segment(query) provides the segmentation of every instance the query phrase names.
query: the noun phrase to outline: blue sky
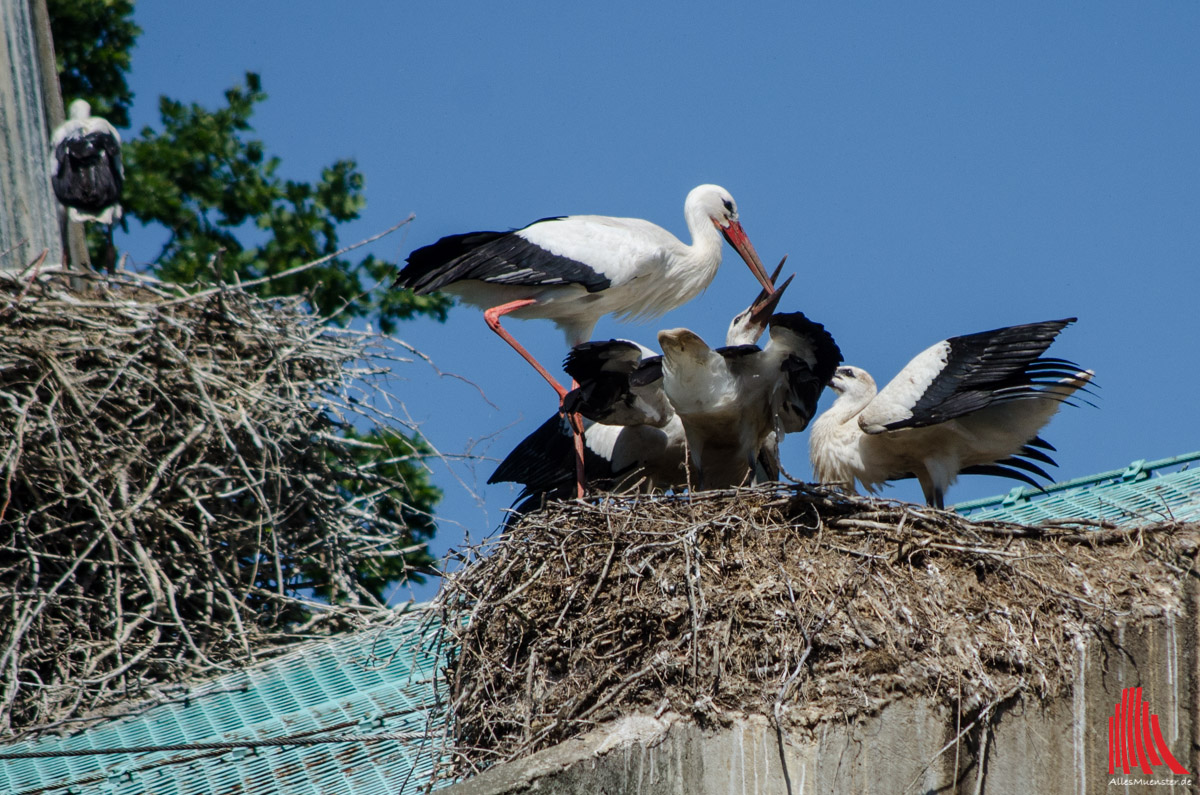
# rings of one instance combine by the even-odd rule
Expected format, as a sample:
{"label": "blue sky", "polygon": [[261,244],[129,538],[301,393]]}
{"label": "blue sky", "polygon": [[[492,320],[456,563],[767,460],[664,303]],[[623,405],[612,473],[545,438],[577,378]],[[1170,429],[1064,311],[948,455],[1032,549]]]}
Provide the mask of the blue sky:
{"label": "blue sky", "polygon": [[[697,183],[718,182],[736,196],[746,230],[768,265],[786,253],[797,278],[780,308],[805,313],[829,327],[847,359],[885,382],[917,352],[945,337],[1024,322],[1078,316],[1050,351],[1098,371],[1099,407],[1067,408],[1046,428],[1064,479],[1200,449],[1196,418],[1200,224],[1200,4],[1183,2],[1003,3],[423,3],[216,0],[204,3],[141,3],[134,17],[144,30],[133,59],[134,128],[157,123],[157,95],[214,106],[247,69],[259,72],[270,98],[257,112],[254,126],[289,178],[312,180],[336,158],[355,158],[366,178],[367,210],[340,234],[349,244],[415,213],[414,223],[368,250],[394,261],[448,233],[517,227],[548,214],[596,213],[647,218],[686,238],[682,199]],[[392,389],[432,442],[455,462],[434,468],[446,495],[436,552],[491,532],[515,494],[506,486],[485,486],[496,461],[554,410],[557,399],[540,378],[485,327],[480,311],[460,306],[446,323],[406,323],[397,334],[459,378],[441,377],[421,362],[401,369]],[[652,345],[657,329],[685,325],[713,342],[757,290],[753,277],[728,246],[724,265],[710,289],[690,304],[650,324],[600,323],[596,338],[629,337]],[[510,321],[508,326],[543,362],[558,363],[566,352],[562,335],[547,321]],[[949,493],[952,502],[1006,492],[1010,481],[969,476]],[[807,433],[786,441],[783,461],[792,474],[808,479]],[[157,238],[135,228],[117,241],[143,262],[158,252]],[[888,489],[887,497],[920,500],[915,482]]]}

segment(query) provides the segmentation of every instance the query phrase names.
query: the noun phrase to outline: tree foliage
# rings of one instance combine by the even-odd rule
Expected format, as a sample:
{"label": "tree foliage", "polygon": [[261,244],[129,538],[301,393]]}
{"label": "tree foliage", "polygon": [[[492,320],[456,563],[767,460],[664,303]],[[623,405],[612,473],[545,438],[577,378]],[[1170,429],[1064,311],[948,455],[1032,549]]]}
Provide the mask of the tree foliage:
{"label": "tree foliage", "polygon": [[117,127],[129,127],[129,112],[133,97],[125,78],[131,64],[131,50],[142,30],[132,21],[133,0],[48,0],[61,91],[68,104],[74,98],[85,98],[91,103],[93,114],[105,117]]}
{"label": "tree foliage", "polygon": [[[254,133],[252,118],[255,107],[267,99],[259,75],[247,72],[244,83],[227,89],[223,106],[211,108],[166,97],[159,98],[160,129],[144,126],[135,136],[124,136],[125,187],[122,201],[127,218],[164,232],[165,244],[149,268],[157,277],[182,284],[243,281],[278,275],[328,255],[325,263],[269,280],[252,288],[260,296],[303,295],[314,313],[342,324],[356,318],[370,318],[384,333],[392,333],[398,321],[421,315],[444,319],[450,301],[444,296],[415,296],[411,291],[389,289],[398,265],[370,255],[355,261],[334,254],[345,245],[339,241],[340,226],[358,218],[365,205],[364,178],[353,159],[339,159],[322,169],[318,180],[307,182],[280,177],[281,162]],[[134,23],[132,0],[47,0],[65,102],[82,97],[117,127],[128,127],[133,97],[125,78],[131,67],[131,51],[142,30]],[[389,494],[387,505],[395,524],[411,528],[403,544],[431,537],[435,528],[429,514],[441,495],[417,460],[430,451],[417,439],[390,431],[385,434],[373,433],[362,448],[363,462],[402,475],[408,492]],[[427,567],[432,561],[423,550],[414,550],[375,570],[361,572],[363,585],[378,594],[409,567]],[[367,482],[346,483],[347,495],[365,494],[373,487]],[[102,242],[98,234],[91,241],[96,262]],[[344,436],[357,438],[355,429],[343,429]]]}
{"label": "tree foliage", "polygon": [[[410,537],[414,542],[432,539],[436,529],[434,519],[427,509],[441,500],[441,491],[429,482],[421,463],[432,451],[425,442],[391,431],[374,430],[363,434],[347,427],[343,432],[343,437],[359,444],[354,446],[352,466],[344,466],[339,470],[359,473],[357,479],[344,481],[342,487],[348,501],[360,495],[380,492],[379,485],[402,481],[405,485],[404,490],[388,489],[374,501],[374,511],[382,522],[407,528]],[[394,565],[374,561],[359,569],[360,583],[370,592],[380,598],[386,597],[386,589],[398,578]],[[421,583],[423,574],[433,570],[435,560],[423,547],[405,553],[403,557],[409,567],[408,577]]]}
{"label": "tree foliage", "polygon": [[[167,241],[150,269],[161,278],[182,283],[240,279],[244,281],[279,274],[340,250],[339,226],[358,218],[365,204],[364,179],[354,160],[341,159],[324,168],[315,183],[280,178],[280,158],[270,155],[264,143],[254,137],[251,119],[255,106],[267,99],[258,74],[246,73],[245,83],[225,91],[225,106],[211,109],[161,96],[159,102],[160,130],[147,126],[123,144],[126,179],[123,202],[128,217],[165,231]],[[48,0],[65,100],[83,97],[118,127],[127,126],[132,96],[126,81],[131,49],[141,31],[132,20],[133,6],[128,0]],[[305,294],[316,313],[344,322],[355,317],[372,317],[387,334],[399,321],[423,314],[443,319],[450,303],[445,296],[415,296],[411,291],[389,289],[398,265],[369,255],[354,263],[340,256],[314,268],[265,283],[257,290],[262,295]]]}
{"label": "tree foliage", "polygon": [[[187,283],[237,277],[243,281],[283,273],[339,250],[338,225],[356,219],[365,205],[364,179],[353,160],[340,159],[324,169],[315,184],[280,178],[280,158],[268,155],[264,143],[252,137],[251,117],[256,104],[266,99],[258,74],[246,73],[245,83],[225,91],[226,106],[213,110],[164,97],[158,101],[163,131],[145,128],[125,146],[127,211],[142,222],[161,225],[169,234],[154,268],[163,279]],[[266,295],[306,294],[315,311],[324,316],[374,316],[386,332],[393,331],[396,321],[424,313],[443,318],[448,304],[444,297],[415,296],[409,291],[388,290],[397,265],[370,255],[355,263],[336,256],[322,265],[264,283],[260,291]]]}

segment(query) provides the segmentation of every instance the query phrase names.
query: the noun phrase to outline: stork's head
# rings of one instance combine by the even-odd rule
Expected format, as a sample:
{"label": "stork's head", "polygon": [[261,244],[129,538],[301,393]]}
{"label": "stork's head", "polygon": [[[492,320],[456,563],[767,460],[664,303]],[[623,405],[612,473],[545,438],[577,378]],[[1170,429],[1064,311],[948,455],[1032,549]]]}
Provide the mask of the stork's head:
{"label": "stork's head", "polygon": [[839,397],[860,398],[871,399],[877,392],[877,387],[875,381],[869,373],[861,368],[850,366],[839,366],[829,384],[829,388],[835,392]]}
{"label": "stork's head", "polygon": [[774,292],[775,288],[768,276],[761,261],[738,219],[737,204],[727,190],[717,185],[706,184],[696,187],[689,193],[685,202],[685,215],[691,218],[697,215],[707,217],[728,242],[735,248],[767,292]]}
{"label": "stork's head", "polygon": [[699,335],[685,328],[677,328],[660,331],[657,336],[659,344],[663,352],[664,364],[668,366],[675,364],[689,364],[700,365],[706,362],[712,351]]}
{"label": "stork's head", "polygon": [[85,99],[76,99],[70,103],[68,110],[68,117],[72,120],[84,120],[90,117],[90,105]]}
{"label": "stork's head", "polygon": [[[730,346],[756,344],[770,321],[784,292],[793,279],[793,274],[771,294],[762,289],[749,307],[733,318],[727,331],[725,344]],[[786,260],[786,255],[771,276],[771,282],[775,282]]]}

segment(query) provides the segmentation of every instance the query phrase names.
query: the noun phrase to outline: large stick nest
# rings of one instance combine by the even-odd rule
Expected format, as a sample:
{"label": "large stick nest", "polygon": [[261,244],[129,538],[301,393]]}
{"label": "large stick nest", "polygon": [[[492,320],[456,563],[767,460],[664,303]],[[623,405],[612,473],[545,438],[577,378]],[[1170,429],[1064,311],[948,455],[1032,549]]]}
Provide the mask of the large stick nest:
{"label": "large stick nest", "polygon": [[61,276],[16,279],[0,278],[0,555],[0,732],[64,720],[198,675],[242,664],[313,633],[328,632],[378,608],[356,578],[375,561],[394,560],[412,540],[411,529],[377,506],[404,493],[405,484],[360,464],[338,426],[356,419],[377,427],[381,411],[369,408],[375,387],[364,384],[375,337],[322,326],[297,299],[262,301],[235,287],[221,287],[193,294],[130,275],[96,282],[88,292],[73,292]]}
{"label": "large stick nest", "polygon": [[447,580],[441,597],[462,648],[449,669],[460,766],[457,775],[539,750],[629,711],[675,712],[712,724],[733,713],[754,712],[774,717],[785,730],[806,730],[822,720],[873,711],[902,694],[933,694],[971,715],[1020,693],[1053,695],[1068,685],[1079,646],[1118,623],[1179,610],[1179,582],[1193,565],[1200,526],[1167,524],[1132,530],[1078,523],[1030,528],[1000,523],[973,523],[949,512],[783,486],[745,491],[553,504],[522,519],[467,567]]}

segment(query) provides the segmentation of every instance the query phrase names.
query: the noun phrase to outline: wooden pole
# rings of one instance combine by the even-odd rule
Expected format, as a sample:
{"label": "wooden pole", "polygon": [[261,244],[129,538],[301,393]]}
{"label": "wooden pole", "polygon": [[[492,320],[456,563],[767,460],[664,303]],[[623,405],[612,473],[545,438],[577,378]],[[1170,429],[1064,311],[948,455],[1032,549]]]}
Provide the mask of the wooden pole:
{"label": "wooden pole", "polygon": [[[44,0],[0,0],[0,270],[23,269],[44,250],[49,251],[46,263],[62,262],[62,244],[58,224],[58,205],[53,195],[48,170],[50,136],[53,128],[64,119],[62,98],[59,92],[48,14]],[[73,252],[78,245],[85,257],[81,230],[73,229]]]}

